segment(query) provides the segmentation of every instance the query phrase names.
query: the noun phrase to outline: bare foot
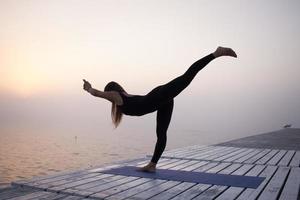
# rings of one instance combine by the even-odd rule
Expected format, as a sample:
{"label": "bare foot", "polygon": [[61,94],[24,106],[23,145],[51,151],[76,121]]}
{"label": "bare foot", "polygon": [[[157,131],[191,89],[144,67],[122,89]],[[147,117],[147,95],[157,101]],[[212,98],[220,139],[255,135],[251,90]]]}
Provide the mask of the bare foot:
{"label": "bare foot", "polygon": [[218,47],[214,53],[213,54],[216,58],[222,56],[226,56],[237,57],[236,53],[230,48],[222,47]]}
{"label": "bare foot", "polygon": [[151,162],[145,166],[138,169],[136,170],[139,171],[143,172],[154,173],[156,170],[156,164]]}

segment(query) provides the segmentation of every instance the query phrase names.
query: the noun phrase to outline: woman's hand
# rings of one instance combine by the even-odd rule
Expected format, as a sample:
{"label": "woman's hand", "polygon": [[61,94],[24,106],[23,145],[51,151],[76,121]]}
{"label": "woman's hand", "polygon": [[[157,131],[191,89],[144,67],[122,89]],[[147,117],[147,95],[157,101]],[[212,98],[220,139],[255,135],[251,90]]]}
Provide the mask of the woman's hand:
{"label": "woman's hand", "polygon": [[87,91],[88,93],[89,91],[89,89],[92,88],[91,84],[87,81],[84,79],[83,78],[84,84],[83,85],[83,89]]}

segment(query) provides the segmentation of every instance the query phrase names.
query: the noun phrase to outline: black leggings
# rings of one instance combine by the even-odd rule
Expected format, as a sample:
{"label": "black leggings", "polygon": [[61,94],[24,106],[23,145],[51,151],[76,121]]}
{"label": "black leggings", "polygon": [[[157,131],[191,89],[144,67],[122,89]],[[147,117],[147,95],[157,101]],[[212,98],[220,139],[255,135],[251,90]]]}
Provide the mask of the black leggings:
{"label": "black leggings", "polygon": [[198,72],[202,69],[211,61],[215,58],[213,54],[210,54],[192,64],[186,72],[182,75],[176,78],[165,85],[159,86],[146,95],[146,98],[151,99],[152,102],[156,102],[158,106],[157,113],[157,126],[156,128],[157,140],[153,156],[151,162],[157,163],[163,152],[165,148],[167,139],[167,130],[171,119],[173,108],[174,98],[189,85]]}

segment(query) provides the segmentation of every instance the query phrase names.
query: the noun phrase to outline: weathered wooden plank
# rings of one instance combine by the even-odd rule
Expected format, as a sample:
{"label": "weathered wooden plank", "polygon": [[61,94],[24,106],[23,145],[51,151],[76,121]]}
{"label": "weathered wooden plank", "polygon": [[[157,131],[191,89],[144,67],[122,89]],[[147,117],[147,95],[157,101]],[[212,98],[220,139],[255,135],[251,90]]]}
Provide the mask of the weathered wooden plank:
{"label": "weathered wooden plank", "polygon": [[122,192],[120,192],[116,194],[110,196],[105,199],[112,200],[119,200],[127,198],[137,194],[141,192],[143,192],[149,189],[159,185],[168,181],[164,180],[160,180],[154,179],[154,180],[147,182],[136,187],[131,188]]}
{"label": "weathered wooden plank", "polygon": [[169,168],[169,169],[176,170],[180,170],[185,168],[189,166],[193,166],[195,164],[200,162],[198,161],[192,160],[190,161],[189,161],[180,165]]}
{"label": "weathered wooden plank", "polygon": [[248,188],[242,192],[240,196],[236,199],[239,200],[246,200],[255,199],[263,190],[277,169],[277,168],[278,167],[269,165],[260,173],[259,177],[266,177],[264,181],[261,183],[259,187],[255,189],[249,188]]}
{"label": "weathered wooden plank", "polygon": [[231,157],[224,160],[222,161],[228,162],[232,162],[242,157],[247,155],[252,152],[256,150],[254,149],[249,149],[246,151]]}
{"label": "weathered wooden plank", "polygon": [[62,199],[64,200],[83,200],[83,198],[78,196],[67,196]]}
{"label": "weathered wooden plank", "polygon": [[267,162],[267,165],[276,165],[286,153],[288,151],[284,150],[280,150],[272,159]]}
{"label": "weathered wooden plank", "polygon": [[280,166],[288,166],[291,161],[292,158],[295,153],[295,151],[293,150],[289,150],[280,161],[278,164]]}
{"label": "weathered wooden plank", "polygon": [[260,159],[271,151],[271,149],[264,149],[263,151],[252,157],[247,160],[244,161],[244,163],[247,163],[252,164],[256,162],[256,161]]}
{"label": "weathered wooden plank", "polygon": [[300,165],[300,151],[296,151],[296,152],[293,157],[289,165],[290,166],[295,167],[299,167]]}
{"label": "weathered wooden plank", "polygon": [[207,164],[197,168],[192,171],[200,172],[205,171],[214,167],[218,165],[220,163],[216,162],[211,162],[207,163]]}
{"label": "weathered wooden plank", "polygon": [[5,200],[3,199],[8,199],[21,196],[32,193],[36,192],[38,190],[34,190],[30,188],[23,188],[15,187],[11,187],[7,189],[1,191],[0,195],[0,199]]}
{"label": "weathered wooden plank", "polygon": [[[225,190],[230,187],[226,186],[213,186],[203,193],[196,197],[196,199],[213,199],[215,198]],[[253,166],[254,165],[242,165],[241,167],[234,171],[229,172],[229,174],[238,175],[243,175],[249,171]]]}
{"label": "weathered wooden plank", "polygon": [[127,177],[116,181],[115,181],[104,184],[102,184],[98,186],[86,189],[87,192],[91,192],[91,194],[90,195],[101,192],[107,190],[109,190],[111,188],[118,187],[124,184],[126,184],[134,181],[141,178],[136,177]]}
{"label": "weathered wooden plank", "polygon": [[199,195],[192,199],[195,200],[212,199],[213,199],[221,193],[227,188],[227,186],[213,185],[213,186],[209,188],[203,192]]}
{"label": "weathered wooden plank", "polygon": [[63,194],[61,194],[49,192],[50,193],[40,196],[30,199],[31,200],[52,200],[56,199],[55,200],[67,197],[67,195]]}
{"label": "weathered wooden plank", "polygon": [[278,169],[270,181],[261,194],[258,199],[261,200],[274,200],[278,197],[282,187],[283,187],[285,180],[289,172],[290,168],[288,167],[279,167]]}
{"label": "weathered wooden plank", "polygon": [[234,163],[232,164],[221,171],[218,173],[225,174],[229,174],[229,173],[234,171],[238,169],[243,165],[238,163]]}
{"label": "weathered wooden plank", "polygon": [[171,188],[149,199],[155,200],[168,199],[170,199],[174,197],[179,194],[197,184],[193,183],[184,182]]}
{"label": "weathered wooden plank", "polygon": [[195,164],[190,166],[189,166],[183,169],[186,171],[191,171],[203,166],[209,163],[210,162],[204,161],[200,161]]}
{"label": "weathered wooden plank", "polygon": [[196,184],[196,185],[183,192],[172,198],[172,200],[187,200],[192,199],[196,196],[202,193],[206,190],[212,186],[213,185],[205,184]]}
{"label": "weathered wooden plank", "polygon": [[102,174],[88,178],[79,180],[76,180],[59,185],[57,185],[53,187],[50,187],[46,190],[49,191],[59,191],[66,190],[66,189],[82,185],[94,182],[110,176],[111,175],[105,174]]}
{"label": "weathered wooden plank", "polygon": [[141,200],[142,199],[148,199],[162,192],[179,184],[180,184],[180,182],[174,181],[168,181],[164,183],[157,186],[156,186],[144,191],[137,194],[128,198],[129,199]]}
{"label": "weathered wooden plank", "polygon": [[145,178],[141,178],[134,180],[121,185],[117,187],[111,188],[107,190],[102,191],[97,193],[95,193],[89,196],[92,197],[100,198],[102,199],[110,196],[127,190],[134,187],[142,184],[146,182],[151,181],[151,179]]}
{"label": "weathered wooden plank", "polygon": [[242,163],[254,156],[261,152],[263,150],[261,149],[255,149],[254,151],[244,156],[239,158],[240,159],[235,160],[234,162]]}
{"label": "weathered wooden plank", "polygon": [[54,181],[47,183],[40,183],[40,184],[37,182],[30,184],[32,183],[27,184],[27,186],[36,187],[47,190],[46,189],[62,185],[74,182],[75,181],[86,179],[92,177],[94,177],[100,174],[95,173],[91,173],[83,176],[79,176],[71,177],[65,179]]}
{"label": "weathered wooden plank", "polygon": [[93,187],[103,184],[104,184],[118,180],[125,178],[125,176],[119,175],[114,175],[106,174],[109,175],[98,180],[84,184],[75,186],[76,187],[72,187],[72,189],[79,190],[83,190]]}
{"label": "weathered wooden plank", "polygon": [[239,149],[237,148],[230,148],[232,149],[228,149],[221,152],[215,153],[217,154],[207,156],[202,158],[204,160],[209,160],[214,161],[221,157],[225,155],[229,155],[228,154],[237,152]]}
{"label": "weathered wooden plank", "polygon": [[27,200],[32,199],[43,196],[48,194],[52,194],[49,192],[41,191],[38,191],[28,194],[17,197],[12,198],[9,200]]}
{"label": "weathered wooden plank", "polygon": [[209,160],[213,160],[213,159],[221,156],[231,152],[235,151],[235,148],[231,147],[226,147],[228,148],[221,148],[218,150],[216,150],[206,154],[206,153],[204,154],[200,154],[196,156],[195,156],[191,158],[198,159]]}
{"label": "weathered wooden plank", "polygon": [[206,151],[198,153],[199,154],[195,154],[191,156],[187,156],[186,158],[190,158],[201,159],[203,157],[211,155],[215,155],[216,154],[229,149],[229,150],[232,148],[228,147],[223,147],[219,146],[221,147],[215,147]]}
{"label": "weathered wooden plank", "polygon": [[163,152],[162,156],[171,156],[175,157],[184,156],[190,154],[195,154],[200,152],[207,151],[207,150],[215,148],[216,147],[210,146],[204,146],[201,148],[196,148],[189,150],[191,149],[183,149],[179,151],[164,153]]}
{"label": "weathered wooden plank", "polygon": [[268,162],[274,155],[278,153],[278,150],[271,150],[270,152],[255,162],[255,164],[264,164]]}
{"label": "weathered wooden plank", "polygon": [[158,167],[161,169],[168,169],[173,167],[180,166],[182,164],[189,162],[189,160],[176,160],[178,161],[165,165]]}
{"label": "weathered wooden plank", "polygon": [[226,168],[230,165],[232,164],[228,163],[219,163],[218,165],[214,167],[207,170],[206,172],[209,173],[216,173],[220,172],[220,171],[225,169]]}
{"label": "weathered wooden plank", "polygon": [[225,154],[225,155],[219,157],[214,159],[214,161],[222,161],[226,159],[241,153],[246,151],[249,150],[245,148],[241,148],[233,152]]}
{"label": "weathered wooden plank", "polygon": [[284,187],[280,196],[279,200],[296,200],[300,198],[300,193],[299,195],[300,187],[300,168],[296,167],[292,167],[289,175]]}
{"label": "weathered wooden plank", "polygon": [[[245,190],[245,188],[237,187],[230,187],[220,195],[216,200],[232,200],[237,198],[240,193]],[[261,165],[255,165],[250,171],[246,173],[246,176],[258,176],[265,167]]]}

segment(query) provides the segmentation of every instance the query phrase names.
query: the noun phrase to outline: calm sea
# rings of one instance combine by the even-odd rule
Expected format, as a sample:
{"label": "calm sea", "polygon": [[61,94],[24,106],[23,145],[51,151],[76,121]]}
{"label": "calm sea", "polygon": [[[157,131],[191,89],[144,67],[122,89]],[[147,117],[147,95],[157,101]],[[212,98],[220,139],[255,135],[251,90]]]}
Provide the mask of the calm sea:
{"label": "calm sea", "polygon": [[[12,181],[29,178],[37,176],[52,174],[61,171],[91,167],[112,162],[139,157],[152,154],[154,146],[156,140],[155,129],[146,131],[136,130],[127,130],[122,128],[119,130],[112,130],[103,132],[99,131],[97,132],[93,129],[82,130],[78,131],[74,130],[39,130],[33,129],[11,130],[1,133],[0,148],[0,187],[3,187]],[[212,134],[199,131],[185,130],[180,130],[170,129],[168,135],[168,140],[167,149],[169,149],[197,144],[210,144],[222,141],[222,137],[217,137]]]}

